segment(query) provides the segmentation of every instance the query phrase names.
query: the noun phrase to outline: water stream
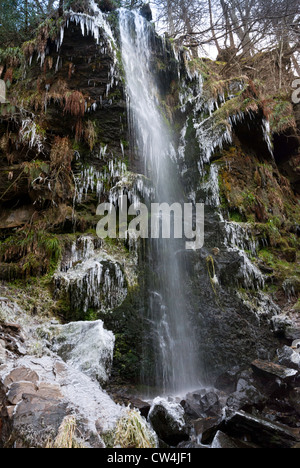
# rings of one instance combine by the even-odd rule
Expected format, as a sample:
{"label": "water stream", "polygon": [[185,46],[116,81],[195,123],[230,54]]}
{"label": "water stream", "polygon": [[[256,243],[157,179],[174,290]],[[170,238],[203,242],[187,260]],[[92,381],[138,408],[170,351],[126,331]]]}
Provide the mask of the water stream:
{"label": "water stream", "polygon": [[[197,386],[195,339],[188,314],[188,300],[184,288],[185,265],[180,258],[180,252],[184,247],[179,239],[149,239],[149,268],[153,273],[149,278],[148,300],[145,312],[145,323],[147,323],[147,333],[144,359],[149,362],[154,360],[151,373],[148,368],[142,376],[146,385],[156,387],[163,391],[176,393]],[[175,151],[170,130],[160,108],[159,95],[159,88],[155,78],[153,56],[154,33],[151,24],[137,13],[121,9],[119,15],[121,50],[126,79],[127,102],[132,143],[142,164],[145,175],[151,179],[156,189],[157,203],[179,203],[183,201],[183,191],[179,181],[174,160]]]}

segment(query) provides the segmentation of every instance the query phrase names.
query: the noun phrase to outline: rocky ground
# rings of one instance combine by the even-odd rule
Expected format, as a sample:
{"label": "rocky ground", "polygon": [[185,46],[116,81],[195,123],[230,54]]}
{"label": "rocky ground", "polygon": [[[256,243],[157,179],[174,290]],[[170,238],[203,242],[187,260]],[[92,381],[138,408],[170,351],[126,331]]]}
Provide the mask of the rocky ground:
{"label": "rocky ground", "polygon": [[175,446],[182,448],[298,448],[300,441],[300,409],[299,405],[300,385],[300,341],[296,340],[292,347],[286,346],[277,351],[277,362],[254,360],[251,367],[242,372],[235,369],[221,376],[216,383],[214,388],[203,389],[189,393],[183,398],[157,398],[151,403],[144,402],[136,398],[122,395],[123,401],[131,402],[132,405],[139,408],[143,415],[148,417],[160,440],[160,447]]}
{"label": "rocky ground", "polygon": [[[16,303],[1,297],[1,315],[12,321],[0,321],[0,444],[3,448],[44,447],[54,446],[64,427],[72,425],[72,446],[95,448],[114,446],[107,435],[112,433],[128,407],[139,412],[145,423],[156,432],[159,447],[200,448],[289,448],[298,447],[300,442],[300,334],[297,328],[287,327],[285,340],[291,342],[277,350],[275,361],[256,360],[246,369],[235,368],[219,376],[213,387],[200,389],[179,397],[163,396],[145,401],[138,396],[136,388],[108,387],[106,393],[99,383],[109,379],[111,344],[112,334],[103,330],[102,321],[59,325],[56,321],[41,323],[28,316]],[[82,352],[82,359],[78,357],[87,342],[95,354],[88,357]],[[99,342],[96,350],[92,344],[93,333]],[[98,368],[96,356],[100,356]]]}

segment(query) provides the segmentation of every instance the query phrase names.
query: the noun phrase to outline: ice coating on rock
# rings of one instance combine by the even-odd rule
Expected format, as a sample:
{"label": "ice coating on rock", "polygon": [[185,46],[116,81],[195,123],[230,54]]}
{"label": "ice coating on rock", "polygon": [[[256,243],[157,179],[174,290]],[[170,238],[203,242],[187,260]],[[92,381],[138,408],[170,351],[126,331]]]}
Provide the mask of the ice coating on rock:
{"label": "ice coating on rock", "polygon": [[165,410],[169,418],[174,421],[177,426],[182,428],[186,425],[184,417],[185,413],[183,407],[173,398],[157,397],[153,400],[149,414],[149,420],[151,420],[151,416],[157,406],[162,406]]}
{"label": "ice coating on rock", "polygon": [[96,425],[99,420],[101,423],[101,432],[103,433],[114,429],[119,418],[124,414],[125,408],[114,403],[107,393],[102,390],[99,384],[83,373],[67,364],[57,356],[37,358],[31,356],[27,356],[16,361],[9,361],[2,373],[2,380],[15,366],[25,367],[36,373],[39,377],[39,381],[59,386],[64,399],[68,404],[71,412],[75,413],[77,418],[82,418],[89,427],[92,433],[99,437]]}
{"label": "ice coating on rock", "polygon": [[99,320],[94,322],[73,322],[66,325],[60,325],[53,327],[54,338],[53,351],[63,358],[63,360],[69,364],[75,369],[79,370],[92,378],[97,380],[102,384],[108,381],[110,374],[112,365],[115,340],[114,334],[110,331],[104,329],[103,321]]}

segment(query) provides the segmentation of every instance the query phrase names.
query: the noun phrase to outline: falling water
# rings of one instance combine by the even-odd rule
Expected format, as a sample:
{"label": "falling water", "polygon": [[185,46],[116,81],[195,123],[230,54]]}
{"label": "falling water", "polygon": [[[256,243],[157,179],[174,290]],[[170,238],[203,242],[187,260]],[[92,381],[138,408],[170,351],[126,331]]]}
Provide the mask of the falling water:
{"label": "falling water", "polygon": [[[153,372],[146,371],[145,382],[150,386],[155,386],[166,392],[177,392],[197,386],[195,349],[192,325],[189,320],[188,303],[184,289],[184,281],[185,270],[183,262],[179,258],[182,248],[181,241],[173,239],[150,239],[149,244],[149,268],[152,273],[148,282],[149,298],[145,313],[145,320],[148,325],[144,358],[147,362],[155,360]],[[183,195],[173,160],[175,152],[169,128],[159,108],[159,92],[154,73],[153,53],[154,33],[151,25],[137,13],[121,9],[119,18],[122,59],[126,77],[127,94],[132,144],[136,149],[140,160],[144,165],[144,172],[152,181],[155,186],[158,203],[182,202]]]}

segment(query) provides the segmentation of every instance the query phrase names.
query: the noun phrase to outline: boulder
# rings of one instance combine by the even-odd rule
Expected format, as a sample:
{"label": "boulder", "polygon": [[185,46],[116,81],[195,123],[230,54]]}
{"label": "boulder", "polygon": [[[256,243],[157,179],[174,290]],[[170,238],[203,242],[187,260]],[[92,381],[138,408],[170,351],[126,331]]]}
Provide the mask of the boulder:
{"label": "boulder", "polygon": [[249,372],[246,371],[241,374],[236,387],[236,391],[231,394],[228,398],[226,403],[229,408],[237,410],[255,406],[257,408],[262,408],[266,402],[268,397],[268,393],[267,395],[258,388],[255,381],[253,377]]}
{"label": "boulder", "polygon": [[233,368],[226,371],[219,376],[218,377],[215,382],[214,386],[218,389],[228,393],[231,393],[235,391],[238,379],[240,372],[240,368],[237,366],[233,367]]}
{"label": "boulder", "polygon": [[204,418],[194,421],[194,427],[195,433],[199,440],[201,440],[201,443],[206,445],[207,444],[211,444],[213,440],[216,433],[220,427],[223,418],[221,417],[211,417],[207,418]]}
{"label": "boulder", "polygon": [[151,405],[148,403],[138,398],[130,398],[130,406],[139,410],[139,411],[143,417],[147,418],[150,410],[151,409]]}
{"label": "boulder", "polygon": [[295,370],[300,371],[300,356],[299,352],[298,352],[292,348],[287,346],[283,346],[281,349],[277,350],[278,362],[281,365]]}
{"label": "boulder", "polygon": [[254,444],[249,444],[246,442],[241,441],[237,439],[230,437],[226,434],[219,430],[216,434],[211,446],[211,448],[215,449],[218,448],[229,448],[233,449],[248,448],[258,448],[253,445]]}
{"label": "boulder", "polygon": [[221,406],[218,394],[214,391],[199,390],[199,391],[194,392],[187,394],[185,400],[182,401],[181,404],[184,409],[187,416],[192,419],[211,417],[215,416],[220,415],[221,411]]}
{"label": "boulder", "polygon": [[124,408],[114,403],[106,393],[102,390],[97,382],[92,381],[89,377],[65,363],[57,356],[39,358],[27,356],[19,359],[8,360],[7,364],[0,367],[0,447],[35,448],[44,448],[55,441],[66,418],[71,417],[74,422],[73,432],[74,438],[74,443],[79,441],[79,445],[88,448],[103,448],[105,445],[102,438],[102,434],[113,431],[118,421],[124,414]]}
{"label": "boulder", "polygon": [[189,430],[184,417],[184,410],[181,405],[171,398],[167,399],[165,398],[157,397],[153,402],[148,417],[148,419],[159,438],[169,445],[172,446],[176,446],[181,442],[189,439]]}
{"label": "boulder", "polygon": [[274,383],[274,384],[291,383],[294,381],[298,374],[297,370],[293,369],[271,362],[267,361],[256,360],[252,362],[251,366],[255,374],[271,384]]}
{"label": "boulder", "polygon": [[257,444],[263,448],[290,448],[296,444],[300,439],[299,429],[292,429],[284,425],[272,422],[269,420],[261,417],[255,416],[241,410],[234,412],[228,412],[224,425],[224,433],[241,438],[246,437],[248,440]]}

